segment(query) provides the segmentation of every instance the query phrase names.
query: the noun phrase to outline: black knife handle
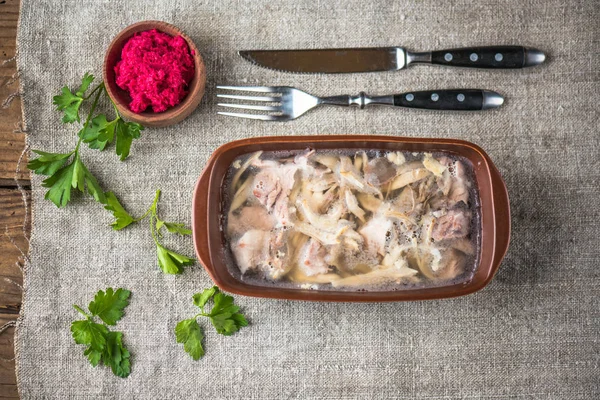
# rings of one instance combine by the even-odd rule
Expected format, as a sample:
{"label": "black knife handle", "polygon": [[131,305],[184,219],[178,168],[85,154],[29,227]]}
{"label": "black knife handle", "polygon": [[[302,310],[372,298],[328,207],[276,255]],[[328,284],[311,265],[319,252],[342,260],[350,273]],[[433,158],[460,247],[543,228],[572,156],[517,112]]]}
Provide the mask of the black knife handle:
{"label": "black knife handle", "polygon": [[520,46],[490,46],[486,47],[479,47],[461,48],[442,50],[431,52],[431,63],[441,65],[478,68],[505,69],[523,68],[541,64],[545,59],[545,54],[537,49],[527,48]]}
{"label": "black knife handle", "polygon": [[412,108],[435,110],[460,110],[469,111],[484,110],[498,107],[503,104],[504,98],[496,92],[478,89],[451,89],[449,90],[421,91],[398,94],[393,96],[393,106]]}

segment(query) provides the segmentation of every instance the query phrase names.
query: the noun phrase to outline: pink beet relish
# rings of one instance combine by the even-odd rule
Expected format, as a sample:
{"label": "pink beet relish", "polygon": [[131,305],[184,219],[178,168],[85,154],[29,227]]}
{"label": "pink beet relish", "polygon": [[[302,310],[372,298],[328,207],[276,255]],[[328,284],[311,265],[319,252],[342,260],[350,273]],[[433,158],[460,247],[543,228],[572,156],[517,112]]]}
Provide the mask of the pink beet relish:
{"label": "pink beet relish", "polygon": [[194,60],[187,43],[183,37],[179,36],[174,37],[154,29],[137,33],[125,43],[121,55],[121,59],[114,68],[117,86],[128,91],[132,100],[129,105],[130,110],[136,113],[141,113],[151,106],[153,113],[159,113],[179,104],[188,92],[188,86],[194,75]]}

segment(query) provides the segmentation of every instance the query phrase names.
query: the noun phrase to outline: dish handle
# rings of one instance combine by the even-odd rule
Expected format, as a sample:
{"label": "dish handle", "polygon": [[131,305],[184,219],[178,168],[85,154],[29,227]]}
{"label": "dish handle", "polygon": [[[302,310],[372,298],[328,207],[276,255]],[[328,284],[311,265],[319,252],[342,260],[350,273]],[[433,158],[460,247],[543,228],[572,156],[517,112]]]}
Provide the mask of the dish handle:
{"label": "dish handle", "polygon": [[198,262],[203,265],[214,281],[214,273],[210,259],[208,233],[208,203],[210,178],[214,164],[211,159],[202,172],[196,184],[194,191],[192,209],[192,225],[194,246],[198,258]]}
{"label": "dish handle", "polygon": [[490,163],[491,168],[490,170],[491,174],[495,216],[496,230],[496,236],[494,256],[494,264],[493,275],[497,272],[504,257],[507,253],[510,241],[511,227],[510,202],[506,185],[497,167],[492,163]]}

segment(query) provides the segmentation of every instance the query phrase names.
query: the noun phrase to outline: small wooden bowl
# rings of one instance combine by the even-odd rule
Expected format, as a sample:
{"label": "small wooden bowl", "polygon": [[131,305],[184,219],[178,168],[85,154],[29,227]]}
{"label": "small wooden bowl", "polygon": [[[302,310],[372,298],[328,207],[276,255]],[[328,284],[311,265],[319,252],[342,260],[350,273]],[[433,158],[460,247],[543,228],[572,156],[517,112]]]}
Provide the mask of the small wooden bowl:
{"label": "small wooden bowl", "polygon": [[[108,94],[115,104],[120,114],[126,119],[148,127],[162,127],[175,124],[183,120],[195,110],[204,95],[206,80],[206,69],[202,58],[197,48],[190,38],[177,27],[162,21],[142,21],[129,26],[120,32],[113,40],[107,49],[103,67],[103,78]],[[128,92],[117,86],[114,69],[117,62],[121,60],[121,54],[123,46],[135,33],[149,30],[154,29],[172,36],[182,36],[187,42],[195,63],[195,71],[194,76],[189,85],[187,95],[178,105],[160,113],[147,112],[135,113],[128,108],[131,98]]]}

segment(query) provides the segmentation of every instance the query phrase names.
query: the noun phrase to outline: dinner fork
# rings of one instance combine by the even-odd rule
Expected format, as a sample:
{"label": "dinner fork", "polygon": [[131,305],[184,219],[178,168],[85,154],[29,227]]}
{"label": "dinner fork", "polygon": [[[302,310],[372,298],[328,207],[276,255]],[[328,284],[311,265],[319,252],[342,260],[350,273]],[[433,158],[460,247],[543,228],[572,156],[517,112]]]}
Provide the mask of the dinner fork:
{"label": "dinner fork", "polygon": [[289,86],[217,86],[217,90],[248,92],[258,92],[266,95],[256,96],[217,93],[217,98],[263,103],[272,103],[272,105],[264,105],[240,103],[218,103],[218,106],[260,112],[256,113],[218,112],[218,114],[235,117],[272,121],[283,121],[296,119],[311,109],[321,105],[356,106],[362,109],[369,105],[382,105],[411,108],[438,110],[483,110],[500,107],[505,99],[496,92],[478,89],[457,89],[407,92],[399,94],[379,96],[371,96],[361,92],[356,96],[345,95],[326,97],[318,97]]}

